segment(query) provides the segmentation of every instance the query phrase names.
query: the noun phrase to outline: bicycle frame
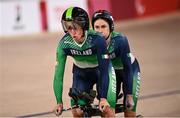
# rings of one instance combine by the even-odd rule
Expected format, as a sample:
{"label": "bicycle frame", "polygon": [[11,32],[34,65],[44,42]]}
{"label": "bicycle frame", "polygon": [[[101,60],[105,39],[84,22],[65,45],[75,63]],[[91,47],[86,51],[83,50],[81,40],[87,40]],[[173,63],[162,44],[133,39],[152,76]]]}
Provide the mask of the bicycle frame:
{"label": "bicycle frame", "polygon": [[[94,90],[90,91],[90,93],[89,94],[85,92],[82,92],[76,89],[74,90],[78,93],[74,94],[72,93],[72,89],[70,87],[69,96],[75,101],[75,105],[74,106],[67,109],[63,109],[62,111],[67,111],[78,108],[82,110],[83,114],[83,117],[101,116],[102,116],[102,112],[99,109],[99,105],[93,103],[96,96],[96,91]],[[123,104],[116,104],[115,111],[116,115],[117,113],[121,113],[124,112],[125,109]],[[87,100],[90,102],[86,105],[79,105],[78,106],[77,101],[82,98]],[[120,96],[118,96],[118,99],[121,99],[123,96],[123,94],[120,94]],[[142,118],[144,116],[140,115],[135,116],[138,118]]]}
{"label": "bicycle frame", "polygon": [[[67,111],[78,108],[82,110],[83,112],[83,117],[88,117],[97,116],[101,116],[102,112],[99,110],[99,105],[95,104],[90,104],[92,105],[87,105],[81,106],[79,105],[71,107],[67,109],[63,109],[63,113],[65,111]],[[115,113],[122,113],[124,110],[123,104],[116,104]]]}
{"label": "bicycle frame", "polygon": [[[102,113],[99,109],[99,105],[95,104],[93,104],[93,102],[96,96],[96,91],[94,90],[90,91],[90,93],[89,94],[85,92],[82,92],[76,89],[75,90],[76,93],[72,93],[72,88],[70,88],[69,95],[75,102],[75,106],[72,107],[67,109],[63,109],[63,111],[66,111],[78,108],[82,110],[83,112],[83,117],[101,116],[102,114]],[[123,104],[117,104],[116,107],[115,111],[116,113],[120,113],[124,111],[124,109]],[[77,101],[82,98],[85,99],[90,102],[86,105],[83,105],[81,106],[77,104]]]}

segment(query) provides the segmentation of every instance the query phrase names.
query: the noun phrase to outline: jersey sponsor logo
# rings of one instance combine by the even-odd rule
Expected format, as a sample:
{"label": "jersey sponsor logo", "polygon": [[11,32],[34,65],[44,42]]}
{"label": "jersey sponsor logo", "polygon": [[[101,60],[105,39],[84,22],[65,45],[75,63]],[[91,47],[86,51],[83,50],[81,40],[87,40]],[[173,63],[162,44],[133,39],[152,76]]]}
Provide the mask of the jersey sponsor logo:
{"label": "jersey sponsor logo", "polygon": [[74,55],[92,55],[92,50],[90,49],[85,50],[81,51],[76,50],[74,49],[70,49],[71,54]]}
{"label": "jersey sponsor logo", "polygon": [[140,88],[140,73],[138,71],[137,83],[136,90],[135,97],[138,97],[139,96]]}
{"label": "jersey sponsor logo", "polygon": [[112,70],[112,92],[115,93],[116,93],[116,77],[115,72],[113,66],[111,70]]}

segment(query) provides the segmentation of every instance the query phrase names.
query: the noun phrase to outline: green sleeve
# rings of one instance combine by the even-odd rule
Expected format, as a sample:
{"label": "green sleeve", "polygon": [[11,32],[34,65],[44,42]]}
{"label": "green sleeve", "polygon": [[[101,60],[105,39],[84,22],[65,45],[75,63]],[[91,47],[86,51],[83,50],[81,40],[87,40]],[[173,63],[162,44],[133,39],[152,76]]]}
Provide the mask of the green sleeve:
{"label": "green sleeve", "polygon": [[63,87],[63,79],[65,67],[66,59],[67,57],[64,53],[61,47],[60,46],[57,48],[56,59],[57,63],[55,67],[54,82],[53,81],[54,95],[55,93],[57,103],[62,103],[62,99]]}

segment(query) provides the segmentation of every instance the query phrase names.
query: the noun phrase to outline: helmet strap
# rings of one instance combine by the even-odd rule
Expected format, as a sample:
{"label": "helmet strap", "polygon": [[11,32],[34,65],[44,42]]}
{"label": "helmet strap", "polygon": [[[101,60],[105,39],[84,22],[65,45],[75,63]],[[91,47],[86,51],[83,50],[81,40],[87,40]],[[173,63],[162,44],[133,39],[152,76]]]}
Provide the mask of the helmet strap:
{"label": "helmet strap", "polygon": [[110,33],[106,39],[107,41],[109,39],[110,35]]}

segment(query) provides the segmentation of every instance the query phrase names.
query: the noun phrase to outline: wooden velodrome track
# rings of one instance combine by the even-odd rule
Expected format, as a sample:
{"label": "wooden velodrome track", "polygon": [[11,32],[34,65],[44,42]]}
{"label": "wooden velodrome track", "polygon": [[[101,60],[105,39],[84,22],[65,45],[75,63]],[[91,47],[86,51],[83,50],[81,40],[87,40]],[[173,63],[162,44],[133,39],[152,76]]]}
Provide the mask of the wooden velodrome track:
{"label": "wooden velodrome track", "polygon": [[[167,117],[180,116],[180,13],[178,12],[154,18],[149,18],[142,20],[129,21],[116,23],[116,30],[123,33],[128,36],[132,53],[138,58],[141,68],[141,86],[140,97],[137,110],[138,114],[142,114],[144,116],[154,116],[158,117],[162,116]],[[27,116],[32,116],[39,117],[46,116],[53,117],[55,114],[49,113],[55,105],[55,98],[53,92],[53,86],[52,86],[55,62],[56,47],[58,43],[58,38],[62,37],[62,33],[45,33],[41,34],[31,36],[30,35],[11,37],[1,37],[0,42],[0,117]],[[69,98],[67,95],[71,81],[72,74],[71,73],[72,60],[68,58],[64,82],[64,107],[69,107]],[[61,116],[71,116],[71,112],[66,112]]]}

